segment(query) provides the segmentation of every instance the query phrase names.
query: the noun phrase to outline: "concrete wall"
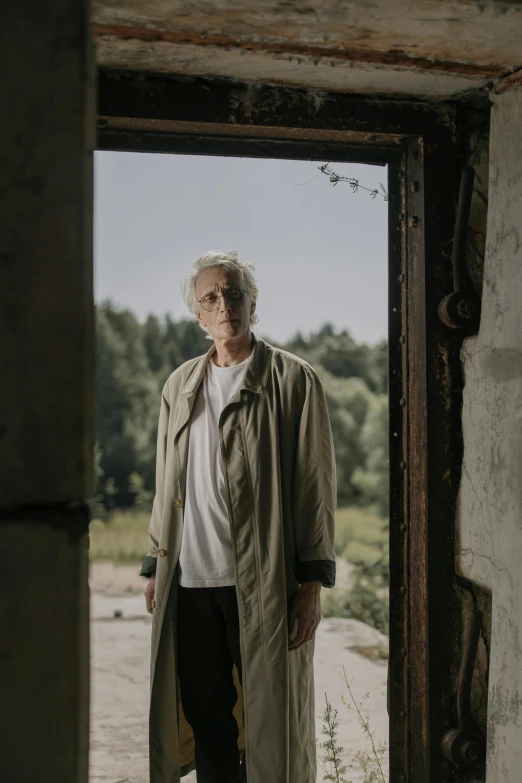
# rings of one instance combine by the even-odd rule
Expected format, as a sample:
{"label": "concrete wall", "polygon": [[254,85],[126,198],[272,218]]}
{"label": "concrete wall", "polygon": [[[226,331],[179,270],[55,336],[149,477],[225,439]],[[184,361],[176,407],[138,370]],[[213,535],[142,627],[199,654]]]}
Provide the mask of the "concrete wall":
{"label": "concrete wall", "polygon": [[489,113],[470,112],[466,116],[467,126],[464,131],[467,136],[467,145],[466,162],[474,168],[475,176],[467,238],[466,257],[467,272],[476,295],[481,299],[482,295],[486,236],[489,182]]}
{"label": "concrete wall", "polygon": [[488,224],[483,285],[482,320],[479,335],[465,342],[462,352],[465,381],[463,410],[464,454],[463,473],[458,505],[457,571],[492,596],[491,639],[488,691],[487,738],[487,783],[519,783],[522,766],[522,87],[494,97],[491,122]]}
{"label": "concrete wall", "polygon": [[93,34],[96,42],[98,63],[104,68],[224,77],[236,80],[380,95],[412,95],[422,98],[449,98],[485,86],[491,79],[516,70],[521,63],[518,31],[521,25],[522,9],[515,0],[492,3],[456,0],[416,0],[413,13],[411,0],[374,0],[370,3],[357,2],[341,3],[337,0],[312,0],[304,4],[298,0],[248,0],[220,3],[215,0],[154,0],[93,0]]}
{"label": "concrete wall", "polygon": [[3,68],[0,83],[0,638],[0,686],[2,718],[0,736],[0,780],[10,783],[86,783],[88,764],[88,699],[89,667],[86,497],[92,496],[93,386],[92,218],[92,155],[94,136],[93,76],[87,1],[81,0],[6,0],[0,34]]}

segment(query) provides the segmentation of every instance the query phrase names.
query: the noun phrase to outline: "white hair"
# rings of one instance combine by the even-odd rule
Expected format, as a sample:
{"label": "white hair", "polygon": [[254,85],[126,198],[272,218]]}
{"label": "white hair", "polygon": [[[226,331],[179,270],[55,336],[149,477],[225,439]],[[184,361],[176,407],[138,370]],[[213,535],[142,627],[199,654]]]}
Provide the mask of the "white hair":
{"label": "white hair", "polygon": [[[254,275],[254,266],[244,261],[234,249],[229,251],[211,251],[203,254],[194,261],[189,277],[182,281],[182,290],[184,299],[190,311],[196,314],[198,310],[198,304],[196,290],[196,283],[199,276],[205,269],[213,267],[224,267],[232,271],[236,272],[241,282],[241,286],[250,302],[256,302],[259,292],[259,288]],[[259,319],[254,309],[249,320],[252,327]],[[202,329],[207,332],[207,336],[211,339],[207,329],[200,324]]]}

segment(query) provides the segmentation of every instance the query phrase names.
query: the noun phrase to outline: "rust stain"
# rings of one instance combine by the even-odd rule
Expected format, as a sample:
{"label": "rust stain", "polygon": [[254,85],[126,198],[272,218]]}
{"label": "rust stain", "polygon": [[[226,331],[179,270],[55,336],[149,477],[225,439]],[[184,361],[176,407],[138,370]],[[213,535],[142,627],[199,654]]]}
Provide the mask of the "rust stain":
{"label": "rust stain", "polygon": [[510,91],[518,87],[522,86],[522,68],[518,70],[502,79],[495,87],[495,93],[502,94]]}
{"label": "rust stain", "polygon": [[301,56],[316,59],[335,59],[339,61],[375,65],[384,65],[484,77],[498,77],[505,74],[506,68],[500,64],[480,65],[449,60],[434,60],[427,58],[409,56],[401,50],[391,49],[386,52],[376,52],[365,49],[345,48],[341,43],[336,47],[305,44],[293,41],[274,42],[245,40],[225,35],[211,34],[205,35],[198,33],[155,29],[124,25],[110,25],[95,23],[91,26],[93,36],[95,40],[112,37],[122,40],[134,40],[151,43],[160,42],[182,45],[234,49],[278,55]]}
{"label": "rust stain", "polygon": [[292,128],[273,126],[239,125],[228,123],[200,122],[130,117],[116,117],[102,114],[97,117],[98,127],[103,129],[170,133],[193,135],[233,136],[238,137],[307,141],[369,144],[385,144],[398,143],[406,137],[400,134],[379,134],[362,131],[342,131],[330,129],[298,128]]}

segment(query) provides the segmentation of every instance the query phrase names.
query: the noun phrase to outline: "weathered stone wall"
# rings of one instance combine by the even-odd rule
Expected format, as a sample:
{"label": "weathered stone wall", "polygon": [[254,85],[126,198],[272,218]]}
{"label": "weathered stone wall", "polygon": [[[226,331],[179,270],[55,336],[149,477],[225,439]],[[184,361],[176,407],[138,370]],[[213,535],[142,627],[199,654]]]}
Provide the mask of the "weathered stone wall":
{"label": "weathered stone wall", "polygon": [[488,216],[482,304],[482,317],[479,335],[466,341],[462,353],[465,381],[463,412],[464,451],[463,473],[458,505],[457,568],[460,574],[492,596],[487,723],[487,783],[517,783],[522,765],[522,481],[522,105],[522,88],[494,97],[491,122]]}
{"label": "weathered stone wall", "polygon": [[89,668],[87,550],[87,510],[83,499],[92,495],[93,389],[92,213],[92,157],[94,137],[93,76],[87,0],[52,0],[43,4],[28,0],[8,0],[0,30],[0,46],[4,64],[0,86],[0,641],[0,687],[2,716],[0,736],[0,779],[6,783],[87,783],[88,767]]}

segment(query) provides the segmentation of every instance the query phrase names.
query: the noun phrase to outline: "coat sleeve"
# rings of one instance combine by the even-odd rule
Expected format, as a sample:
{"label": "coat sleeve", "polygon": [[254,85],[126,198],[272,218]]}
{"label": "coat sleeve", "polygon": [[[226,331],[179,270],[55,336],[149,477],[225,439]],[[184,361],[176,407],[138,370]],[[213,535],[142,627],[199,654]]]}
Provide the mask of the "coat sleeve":
{"label": "coat sleeve", "polygon": [[326,587],[334,587],[335,580],[334,523],[337,489],[334,447],[324,390],[316,373],[310,368],[307,372],[307,383],[306,394],[300,418],[294,470],[293,502],[294,508],[294,529],[296,544],[295,576],[298,582],[319,581]]}
{"label": "coat sleeve", "polygon": [[140,575],[149,578],[156,573],[157,558],[163,508],[166,455],[166,448],[170,408],[167,398],[167,383],[162,394],[158,429],[156,459],[156,487],[149,529],[149,545],[147,553],[143,561]]}

